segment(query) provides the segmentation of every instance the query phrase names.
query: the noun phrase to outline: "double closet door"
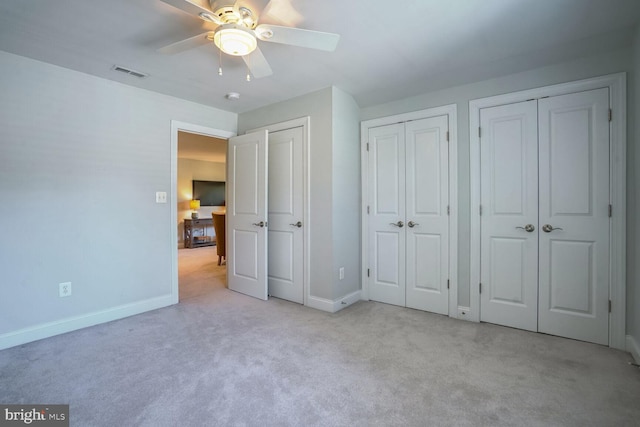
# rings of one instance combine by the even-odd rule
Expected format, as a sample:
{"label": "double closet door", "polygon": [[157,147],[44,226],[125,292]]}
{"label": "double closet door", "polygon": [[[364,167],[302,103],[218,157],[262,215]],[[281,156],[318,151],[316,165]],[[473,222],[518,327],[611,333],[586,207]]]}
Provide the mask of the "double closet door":
{"label": "double closet door", "polygon": [[301,126],[274,132],[261,131],[230,138],[228,151],[227,258],[227,280],[230,289],[258,298],[266,300],[269,295],[302,304],[304,285],[304,213],[303,192],[304,172],[303,147],[303,130]]}
{"label": "double closet door", "polygon": [[480,109],[481,229],[481,249],[480,320],[488,322],[603,344],[608,344],[610,247],[609,97],[607,88],[487,108]]}
{"label": "double closet door", "polygon": [[443,314],[448,314],[449,298],[448,282],[449,226],[448,137],[448,115],[371,128],[368,137],[369,227],[368,231],[369,285],[369,299]]}

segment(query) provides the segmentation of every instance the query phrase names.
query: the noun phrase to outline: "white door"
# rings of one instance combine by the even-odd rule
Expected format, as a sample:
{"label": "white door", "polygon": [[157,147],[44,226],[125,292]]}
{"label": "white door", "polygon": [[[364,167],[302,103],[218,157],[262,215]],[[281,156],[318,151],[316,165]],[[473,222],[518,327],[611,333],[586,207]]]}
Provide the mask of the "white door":
{"label": "white door", "polygon": [[539,331],[551,334],[608,345],[609,257],[609,94],[607,88],[548,98],[539,100],[540,144],[540,272]]}
{"label": "white door", "polygon": [[608,344],[609,256],[609,89],[600,89],[484,109],[480,110],[481,136],[480,144],[481,168],[481,320],[493,323],[603,344]]}
{"label": "white door", "polygon": [[369,231],[369,260],[370,270],[369,297],[373,300],[401,306],[405,306],[405,244],[406,236],[404,231],[405,215],[405,174],[404,161],[405,157],[404,124],[393,124],[369,129],[369,200],[370,204]]}
{"label": "white door", "polygon": [[482,131],[480,146],[481,168],[481,301],[480,320],[492,323],[533,331],[537,330],[538,276],[538,173],[537,102],[533,100],[514,104],[480,109],[480,123]]}
{"label": "white door", "polygon": [[267,159],[268,152],[267,143],[267,130],[230,138],[228,149],[228,176],[229,186],[226,218],[227,230],[227,277],[229,289],[265,300],[267,299]]}
{"label": "white door", "polygon": [[302,304],[303,300],[303,226],[303,148],[303,127],[296,128],[269,133],[268,214],[268,285],[269,295]]}
{"label": "white door", "polygon": [[448,282],[449,268],[449,219],[447,210],[449,201],[448,164],[448,115],[377,127],[369,129],[369,263],[370,267],[369,296],[372,300],[444,314],[448,314],[449,300]]}
{"label": "white door", "polygon": [[448,115],[406,122],[405,131],[406,221],[406,306],[412,308],[448,315],[449,300],[448,295],[449,260],[448,173],[448,144],[447,139]]}

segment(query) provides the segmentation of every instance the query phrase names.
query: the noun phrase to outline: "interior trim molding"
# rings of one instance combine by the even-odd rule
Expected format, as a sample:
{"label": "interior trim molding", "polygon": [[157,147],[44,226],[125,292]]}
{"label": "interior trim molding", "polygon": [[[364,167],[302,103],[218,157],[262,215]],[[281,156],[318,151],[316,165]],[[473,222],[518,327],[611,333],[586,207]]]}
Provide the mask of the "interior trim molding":
{"label": "interior trim molding", "polygon": [[370,268],[368,258],[368,217],[367,210],[369,189],[368,184],[368,155],[367,148],[369,128],[383,126],[403,122],[445,115],[448,115],[449,139],[449,206],[450,210],[449,221],[449,278],[450,282],[448,316],[454,318],[458,318],[458,225],[459,221],[458,198],[458,148],[457,103],[442,106],[363,121],[361,123],[361,192],[362,196],[361,215],[362,220],[361,237],[361,277],[362,287],[361,298],[369,301],[369,284],[368,269]]}
{"label": "interior trim molding", "polygon": [[555,96],[602,88],[609,88],[610,106],[613,112],[610,128],[610,201],[613,207],[613,214],[610,225],[610,286],[609,297],[612,303],[612,308],[609,318],[609,347],[625,350],[626,294],[626,155],[627,133],[626,84],[626,72],[543,87],[469,101],[470,157],[470,279],[470,298],[471,320],[480,322],[480,296],[479,292],[480,274],[480,216],[478,207],[480,203],[480,142],[478,134],[480,109],[550,96]]}
{"label": "interior trim molding", "polygon": [[626,335],[626,350],[630,353],[631,353],[634,359],[636,364],[640,364],[640,344],[636,341],[634,337],[630,335]]}
{"label": "interior trim molding", "polygon": [[0,350],[47,338],[69,332],[112,321],[124,318],[157,309],[169,306],[174,304],[172,295],[166,295],[139,302],[127,304],[104,310],[46,323],[26,328],[0,335]]}

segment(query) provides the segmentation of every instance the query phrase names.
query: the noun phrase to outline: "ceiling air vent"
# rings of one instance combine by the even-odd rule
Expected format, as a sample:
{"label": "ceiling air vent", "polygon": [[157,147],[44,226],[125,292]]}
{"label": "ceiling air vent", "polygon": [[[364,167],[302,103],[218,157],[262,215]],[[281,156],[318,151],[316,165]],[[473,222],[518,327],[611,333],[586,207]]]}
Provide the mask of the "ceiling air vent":
{"label": "ceiling air vent", "polygon": [[149,74],[144,73],[126,68],[121,66],[115,65],[112,68],[112,70],[120,72],[131,75],[132,76],[140,78],[145,78],[149,76]]}

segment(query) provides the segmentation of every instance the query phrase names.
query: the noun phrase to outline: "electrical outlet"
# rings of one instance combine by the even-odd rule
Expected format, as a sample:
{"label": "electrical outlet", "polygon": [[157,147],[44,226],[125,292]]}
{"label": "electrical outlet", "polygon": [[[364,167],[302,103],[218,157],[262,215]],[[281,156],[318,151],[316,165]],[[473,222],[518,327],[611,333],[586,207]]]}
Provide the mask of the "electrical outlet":
{"label": "electrical outlet", "polygon": [[339,270],[339,279],[342,280],[344,279],[344,267],[340,267]]}
{"label": "electrical outlet", "polygon": [[165,192],[156,192],[156,203],[167,203],[167,193]]}
{"label": "electrical outlet", "polygon": [[71,296],[72,292],[72,286],[71,282],[62,282],[64,283],[59,283],[59,297],[66,297]]}

